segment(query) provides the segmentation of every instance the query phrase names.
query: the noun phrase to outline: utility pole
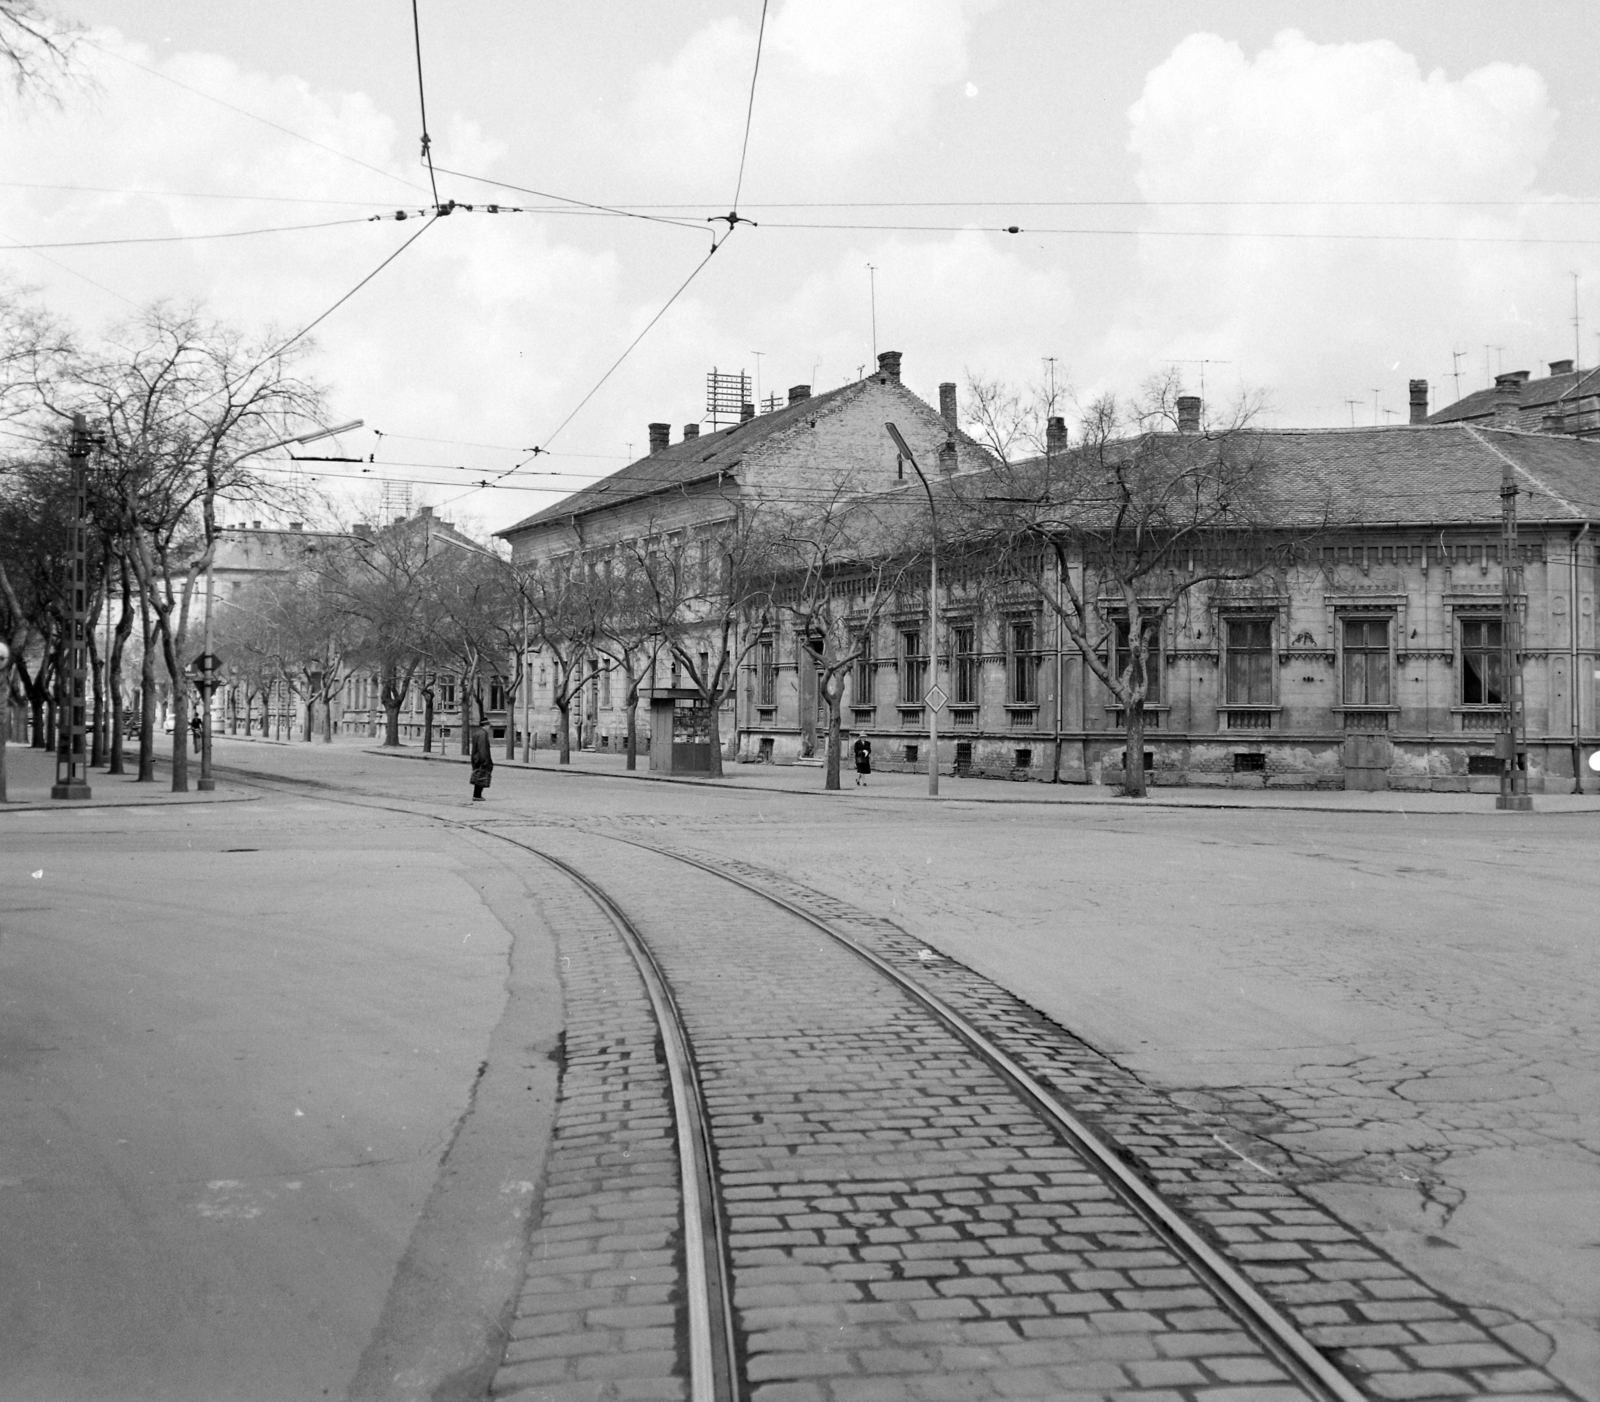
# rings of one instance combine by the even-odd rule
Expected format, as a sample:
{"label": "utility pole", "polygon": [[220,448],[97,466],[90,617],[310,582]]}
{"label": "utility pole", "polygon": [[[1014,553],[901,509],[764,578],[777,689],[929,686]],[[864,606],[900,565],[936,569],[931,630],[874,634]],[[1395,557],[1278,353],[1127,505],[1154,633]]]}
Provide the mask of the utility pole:
{"label": "utility pole", "polygon": [[[70,480],[74,513],[69,527],[68,630],[61,674],[58,682],[59,708],[56,780],[50,792],[53,800],[90,800],[85,751],[87,632],[87,466],[89,444],[84,415],[74,413],[69,448]],[[9,698],[0,697],[0,704],[8,704]]]}
{"label": "utility pole", "polygon": [[1501,761],[1500,790],[1496,803],[1497,811],[1531,812],[1532,802],[1527,785],[1527,755],[1523,683],[1520,649],[1520,622],[1521,566],[1517,562],[1517,525],[1516,500],[1518,489],[1510,461],[1502,465],[1501,485],[1502,519],[1501,555],[1502,573],[1501,687],[1503,702],[1503,728],[1497,739],[1497,754]]}
{"label": "utility pole", "polygon": [[928,687],[923,698],[929,717],[928,791],[930,797],[939,797],[938,744],[938,715],[948,697],[938,684],[939,645],[938,641],[939,621],[937,552],[939,540],[936,505],[930,486],[911,449],[894,423],[886,423],[885,427],[902,456],[909,462],[925,490],[930,508],[931,528],[929,618],[928,654],[929,658]]}

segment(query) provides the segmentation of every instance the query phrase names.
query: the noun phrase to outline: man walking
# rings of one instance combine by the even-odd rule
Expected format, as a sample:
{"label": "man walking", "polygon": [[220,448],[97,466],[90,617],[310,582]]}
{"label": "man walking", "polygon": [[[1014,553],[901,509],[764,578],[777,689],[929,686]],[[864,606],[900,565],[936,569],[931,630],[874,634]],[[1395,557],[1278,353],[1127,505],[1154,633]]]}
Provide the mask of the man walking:
{"label": "man walking", "polygon": [[472,802],[483,802],[483,790],[490,786],[494,764],[491,736],[487,725],[481,721],[473,730],[470,744],[471,782],[473,789]]}

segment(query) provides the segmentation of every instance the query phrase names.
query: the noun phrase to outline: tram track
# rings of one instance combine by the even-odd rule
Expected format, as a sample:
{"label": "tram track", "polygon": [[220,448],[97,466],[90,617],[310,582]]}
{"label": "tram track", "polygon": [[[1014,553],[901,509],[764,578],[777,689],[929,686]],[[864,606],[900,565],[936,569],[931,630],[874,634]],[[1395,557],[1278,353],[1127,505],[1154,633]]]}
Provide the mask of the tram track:
{"label": "tram track", "polygon": [[[825,912],[843,904],[739,861],[723,863],[642,840],[635,835],[575,825],[561,831],[628,847],[732,888],[816,932],[906,999],[998,1081],[1027,1113],[1086,1165],[1160,1246],[1204,1287],[1218,1306],[1303,1394],[1323,1402],[1357,1402],[1370,1396],[1402,1395],[1364,1390],[1231,1260],[1199,1231],[1138,1165],[1138,1158],[1096,1132],[1031,1066],[973,1016],[849,928],[850,921]],[[741,1368],[748,1361],[736,1304],[736,1257],[721,1180],[714,1116],[707,1104],[705,1078],[669,965],[642,926],[637,901],[615,891],[615,879],[598,879],[572,859],[503,829],[523,822],[515,817],[469,820],[374,793],[357,796],[348,790],[338,795],[317,791],[316,798],[423,817],[519,848],[558,871],[592,902],[627,948],[648,996],[668,1067],[681,1187],[690,1397],[696,1402],[727,1402],[750,1394]],[[282,776],[239,774],[266,786],[284,782]],[[322,787],[288,781],[290,792]],[[1504,1391],[1481,1381],[1471,1391]]]}

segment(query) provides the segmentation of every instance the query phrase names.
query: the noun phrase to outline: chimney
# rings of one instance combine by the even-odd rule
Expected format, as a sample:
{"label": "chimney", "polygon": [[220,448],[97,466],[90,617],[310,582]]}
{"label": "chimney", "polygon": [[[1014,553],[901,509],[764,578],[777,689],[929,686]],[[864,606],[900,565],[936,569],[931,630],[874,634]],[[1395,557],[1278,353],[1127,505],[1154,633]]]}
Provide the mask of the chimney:
{"label": "chimney", "polygon": [[940,413],[948,434],[954,436],[957,425],[957,386],[952,382],[942,382],[939,386]]}
{"label": "chimney", "polygon": [[809,398],[811,393],[811,387],[808,383],[789,387],[788,393],[788,403],[792,406]]}
{"label": "chimney", "polygon": [[372,529],[369,523],[357,523],[352,526],[352,531],[355,537],[363,539],[370,539],[372,534]]}
{"label": "chimney", "polygon": [[1052,455],[1064,451],[1067,444],[1067,431],[1064,418],[1059,416],[1052,416],[1047,419],[1046,434],[1046,453]]}
{"label": "chimney", "polygon": [[418,516],[423,519],[431,519],[433,515],[433,508],[430,504],[418,507]]}
{"label": "chimney", "polygon": [[683,426],[683,437],[684,441],[690,441],[698,438],[700,427],[699,423],[688,423]]}
{"label": "chimney", "polygon": [[393,524],[397,526],[404,524],[406,517],[403,515],[396,515],[393,520]]}
{"label": "chimney", "polygon": [[749,422],[756,416],[756,412],[754,404],[746,402],[741,405],[740,420],[741,424]]}
{"label": "chimney", "polygon": [[255,520],[251,522],[251,529],[259,532],[262,528],[262,522],[259,520]]}
{"label": "chimney", "polygon": [[302,531],[302,523],[297,521],[292,521],[287,524],[290,532],[298,532]]}
{"label": "chimney", "polygon": [[1198,433],[1200,430],[1202,403],[1200,396],[1178,396],[1176,403],[1178,412],[1178,432],[1183,433]]}
{"label": "chimney", "polygon": [[1414,424],[1425,423],[1428,415],[1429,385],[1427,379],[1411,379],[1409,383],[1410,409],[1409,423]]}
{"label": "chimney", "polygon": [[1520,405],[1521,384],[1529,377],[1527,371],[1501,373],[1495,377],[1493,403],[1493,422],[1496,427],[1514,427]]}
{"label": "chimney", "polygon": [[670,440],[670,424],[656,422],[648,424],[649,446],[649,453],[653,455],[667,448]]}
{"label": "chimney", "polygon": [[902,354],[898,351],[884,351],[877,356],[879,371],[887,380],[899,381],[901,377],[901,368]]}
{"label": "chimney", "polygon": [[1549,373],[1551,377],[1572,373],[1574,365],[1573,359],[1562,359],[1549,362]]}
{"label": "chimney", "polygon": [[953,440],[948,439],[938,447],[938,471],[944,475],[952,475],[958,470],[958,458],[956,446]]}

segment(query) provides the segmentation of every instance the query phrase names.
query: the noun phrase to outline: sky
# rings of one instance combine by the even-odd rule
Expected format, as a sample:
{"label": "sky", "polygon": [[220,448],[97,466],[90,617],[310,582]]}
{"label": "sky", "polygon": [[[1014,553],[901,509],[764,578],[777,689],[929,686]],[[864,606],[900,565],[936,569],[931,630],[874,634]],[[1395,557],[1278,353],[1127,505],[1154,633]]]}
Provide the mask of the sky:
{"label": "sky", "polygon": [[[1467,0],[1101,4],[1061,0],[769,0],[717,0],[575,6],[550,0],[418,0],[422,82],[439,199],[480,205],[430,223],[412,7],[403,0],[257,0],[249,5],[174,5],[168,0],[61,0],[57,8],[88,26],[84,80],[52,102],[0,96],[0,270],[95,338],[153,299],[191,302],[254,333],[299,331],[416,238],[318,326],[308,367],[328,388],[332,419],[366,421],[333,447],[376,463],[312,467],[355,517],[377,513],[377,480],[412,483],[413,500],[479,531],[506,527],[646,451],[648,423],[702,421],[708,371],[747,371],[766,395],[839,386],[899,349],[908,386],[935,404],[939,382],[981,376],[1026,389],[1053,373],[1081,405],[1173,369],[1218,412],[1242,392],[1262,398],[1261,423],[1318,428],[1404,421],[1409,378],[1428,378],[1435,408],[1489,383],[1495,371],[1600,361],[1600,108],[1592,75],[1600,6],[1565,0],[1518,8]],[[531,212],[488,214],[489,201]]]}

